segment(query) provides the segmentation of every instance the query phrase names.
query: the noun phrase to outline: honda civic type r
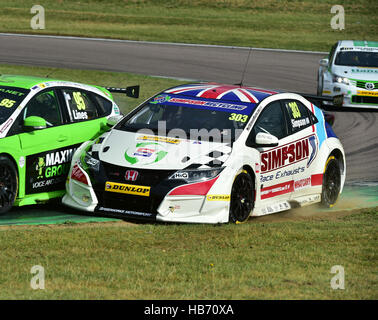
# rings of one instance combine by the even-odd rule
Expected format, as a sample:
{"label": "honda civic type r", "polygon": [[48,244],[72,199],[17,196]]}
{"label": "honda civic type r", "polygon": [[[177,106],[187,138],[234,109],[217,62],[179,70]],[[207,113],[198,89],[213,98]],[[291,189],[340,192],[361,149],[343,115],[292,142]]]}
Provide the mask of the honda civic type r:
{"label": "honda civic type r", "polygon": [[69,177],[66,183],[67,192],[63,199],[65,205],[82,210],[106,215],[174,222],[212,223],[243,222],[250,216],[260,216],[319,202],[330,208],[336,201],[343,188],[346,170],[344,149],[325,118],[322,111],[301,95],[293,93],[283,93],[255,88],[208,83],[184,85],[168,89],[147,100],[117,123],[112,129],[95,140],[86,142],[79,147],[73,156]]}

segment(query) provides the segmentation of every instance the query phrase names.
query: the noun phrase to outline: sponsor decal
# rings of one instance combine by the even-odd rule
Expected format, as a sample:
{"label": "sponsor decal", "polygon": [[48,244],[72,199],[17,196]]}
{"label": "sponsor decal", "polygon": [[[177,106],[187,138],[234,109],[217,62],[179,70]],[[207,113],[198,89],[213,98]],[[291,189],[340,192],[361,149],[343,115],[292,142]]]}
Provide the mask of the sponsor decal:
{"label": "sponsor decal", "polygon": [[175,173],[169,178],[174,179],[187,179],[189,178],[189,174],[186,172],[177,172]]}
{"label": "sponsor decal", "polygon": [[19,159],[19,167],[22,168],[24,167],[25,163],[25,157],[23,156],[22,155]]}
{"label": "sponsor decal", "polygon": [[155,97],[151,102],[150,100],[150,103],[155,104],[161,104],[167,101],[171,98],[169,95],[167,95],[161,94],[163,95],[159,95]]}
{"label": "sponsor decal", "polygon": [[71,178],[78,181],[88,185],[89,184],[87,179],[85,175],[81,169],[77,164],[75,164],[72,170],[71,174]]}
{"label": "sponsor decal", "polygon": [[136,156],[146,157],[150,157],[156,150],[155,149],[143,148],[138,148],[134,154]]}
{"label": "sponsor decal", "polygon": [[26,194],[30,194],[44,192],[59,190],[64,190],[64,184],[68,174],[73,153],[75,152],[77,145],[32,155],[26,157]]}
{"label": "sponsor decal", "polygon": [[301,119],[297,120],[291,119],[293,129],[294,128],[299,128],[303,126],[307,126],[310,122],[309,118],[303,118],[305,119]]}
{"label": "sponsor decal", "polygon": [[132,170],[127,170],[125,173],[125,180],[130,181],[136,181],[139,174],[138,171]]}
{"label": "sponsor decal", "polygon": [[295,181],[294,182],[294,190],[300,190],[311,186],[311,177],[306,178],[302,179]]}
{"label": "sponsor decal", "polygon": [[352,69],[351,72],[354,73],[378,73],[378,69],[366,69],[360,68],[358,69]]}
{"label": "sponsor decal", "polygon": [[362,96],[378,96],[378,91],[374,92],[375,91],[365,91],[357,90],[357,95]]}
{"label": "sponsor decal", "polygon": [[175,138],[164,137],[152,136],[146,135],[142,135],[144,136],[139,136],[138,135],[137,140],[142,140],[158,142],[163,142],[171,144],[179,144],[180,142],[180,140]]}
{"label": "sponsor decal", "polygon": [[4,133],[10,126],[13,122],[13,119],[11,118],[7,120],[0,130],[0,133]]}
{"label": "sponsor decal", "polygon": [[161,144],[153,142],[143,142],[137,144],[134,151],[129,152],[133,155],[130,155],[127,149],[124,155],[125,160],[131,164],[139,164],[146,165],[150,164],[155,163],[163,159],[169,152],[166,152]]}
{"label": "sponsor decal", "polygon": [[120,214],[124,214],[138,216],[147,217],[151,217],[155,216],[155,214],[149,213],[139,212],[126,210],[120,209],[116,209],[103,207],[99,207],[95,210],[99,211],[113,213]]}
{"label": "sponsor decal", "polygon": [[147,198],[150,194],[150,187],[146,186],[133,185],[125,184],[110,182],[106,182],[105,185],[105,191],[112,192],[128,194],[142,196],[147,196]]}
{"label": "sponsor decal", "polygon": [[260,182],[263,183],[274,180],[296,175],[305,171],[305,167],[303,166],[301,166],[291,170],[280,170],[275,173],[276,174],[262,175],[260,177]]}
{"label": "sponsor decal", "polygon": [[187,105],[190,107],[205,109],[212,110],[220,110],[228,112],[240,111],[238,112],[244,114],[249,114],[251,106],[240,104],[236,104],[220,102],[205,100],[192,99],[188,98],[174,97],[164,94],[162,94],[155,97],[150,103],[155,104],[167,104],[165,103],[180,105],[180,106]]}
{"label": "sponsor decal", "polygon": [[173,103],[185,104],[194,105],[213,108],[219,109],[236,110],[241,111],[247,108],[247,106],[243,105],[239,105],[226,103],[216,102],[198,100],[181,98],[171,98],[167,101]]}
{"label": "sponsor decal", "polygon": [[261,200],[273,197],[287,193],[293,192],[300,189],[306,188],[312,186],[317,186],[322,185],[323,174],[315,174],[310,177],[301,179],[295,181],[293,180],[285,182],[264,188],[261,188]]}
{"label": "sponsor decal", "polygon": [[[261,154],[261,173],[272,171],[300,161],[304,160],[308,158],[307,167],[311,164],[315,157],[317,152],[316,136],[313,135],[294,142],[280,147],[274,148],[268,151]],[[311,147],[311,153],[309,152]]]}
{"label": "sponsor decal", "polygon": [[262,208],[262,214],[270,214],[281,211],[290,209],[292,207],[285,201],[280,203],[268,206],[264,208]]}
{"label": "sponsor decal", "polygon": [[264,188],[261,189],[261,197],[262,201],[264,199],[273,197],[294,191],[294,181],[289,181],[287,182],[281,183],[276,185]]}
{"label": "sponsor decal", "polygon": [[206,197],[208,201],[230,201],[230,195],[207,195],[207,197]]}
{"label": "sponsor decal", "polygon": [[21,97],[25,95],[25,93],[20,92],[10,89],[0,88],[0,92],[13,95],[16,96]]}

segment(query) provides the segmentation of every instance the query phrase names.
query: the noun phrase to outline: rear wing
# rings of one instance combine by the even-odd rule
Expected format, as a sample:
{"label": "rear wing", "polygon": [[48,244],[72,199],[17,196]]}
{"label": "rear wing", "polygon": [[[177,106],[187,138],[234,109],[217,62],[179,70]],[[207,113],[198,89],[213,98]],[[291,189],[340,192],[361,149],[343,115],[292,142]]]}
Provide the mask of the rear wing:
{"label": "rear wing", "polygon": [[[336,95],[332,97],[330,96],[320,96],[304,93],[297,93],[302,96],[314,104],[315,104],[320,107],[340,107],[343,105],[343,101],[344,97],[341,93],[341,95]],[[323,103],[326,102],[328,103]]]}
{"label": "rear wing", "polygon": [[108,87],[104,88],[107,90],[112,93],[119,93],[126,94],[126,96],[134,98],[139,98],[139,92],[140,86],[138,85],[136,86],[132,86],[124,88]]}

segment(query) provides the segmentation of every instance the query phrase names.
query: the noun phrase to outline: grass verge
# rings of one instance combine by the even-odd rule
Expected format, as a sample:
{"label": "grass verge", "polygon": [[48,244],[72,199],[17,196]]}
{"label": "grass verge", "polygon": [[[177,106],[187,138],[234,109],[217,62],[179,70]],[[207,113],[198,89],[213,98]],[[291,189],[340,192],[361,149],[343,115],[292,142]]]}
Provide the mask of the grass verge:
{"label": "grass verge", "polygon": [[351,0],[343,1],[345,16],[345,28],[341,30],[332,30],[330,23],[335,14],[330,13],[335,2],[331,0],[314,1],[308,0],[261,1],[257,0],[198,0],[194,1],[184,0],[165,0],[111,1],[91,0],[74,1],[60,0],[46,0],[41,3],[45,9],[45,30],[31,30],[31,18],[36,15],[30,13],[32,6],[36,4],[34,0],[15,1],[1,0],[0,23],[0,32],[7,32],[67,35],[139,40],[176,42],[293,49],[329,51],[332,44],[340,39],[373,40],[378,30],[378,2],[363,0]]}
{"label": "grass verge", "polygon": [[[261,223],[252,222],[241,225],[182,225],[110,223],[32,227],[0,228],[0,263],[2,270],[0,274],[0,299],[243,299],[378,299],[378,289],[376,264],[378,207],[337,219],[305,222]],[[30,283],[33,276],[30,271],[34,264],[45,267],[45,290],[31,290]],[[329,284],[333,276],[330,268],[335,265],[343,265],[345,273],[345,290],[333,290]]]}

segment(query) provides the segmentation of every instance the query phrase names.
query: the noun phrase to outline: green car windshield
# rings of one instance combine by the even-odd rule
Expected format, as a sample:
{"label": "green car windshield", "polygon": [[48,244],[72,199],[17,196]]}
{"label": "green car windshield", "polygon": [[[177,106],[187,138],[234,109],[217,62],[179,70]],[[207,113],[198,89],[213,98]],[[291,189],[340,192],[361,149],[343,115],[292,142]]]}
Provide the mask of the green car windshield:
{"label": "green car windshield", "polygon": [[20,104],[28,94],[31,90],[19,88],[14,87],[0,86],[0,127],[7,120]]}

